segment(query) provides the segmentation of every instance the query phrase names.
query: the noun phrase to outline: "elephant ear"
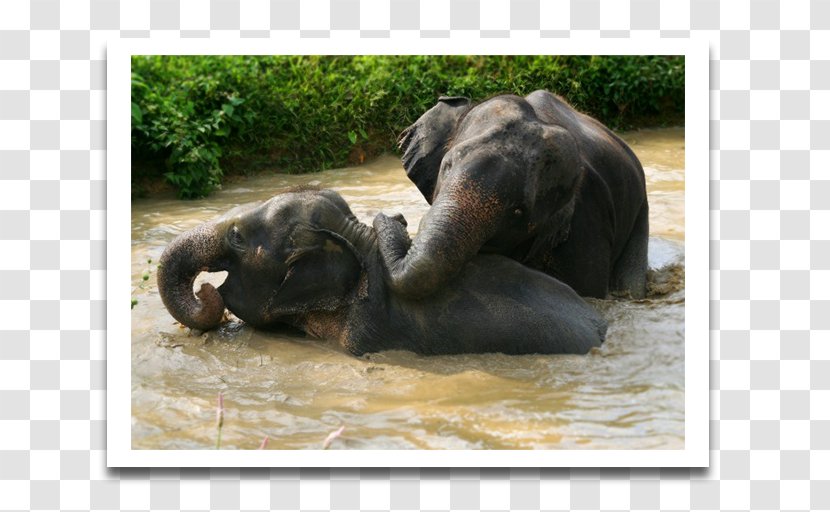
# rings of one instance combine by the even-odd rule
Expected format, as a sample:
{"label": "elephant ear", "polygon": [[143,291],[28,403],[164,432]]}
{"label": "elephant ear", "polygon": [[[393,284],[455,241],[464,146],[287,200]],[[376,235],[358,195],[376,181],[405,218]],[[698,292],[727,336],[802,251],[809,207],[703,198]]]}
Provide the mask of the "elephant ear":
{"label": "elephant ear", "polygon": [[455,96],[451,97],[441,96],[437,104],[420,117],[416,122],[404,130],[399,137],[398,142],[399,149],[403,152],[402,161],[408,177],[418,188],[428,202],[432,204],[434,191],[442,160],[447,150],[447,145],[459,119],[470,108],[471,102],[468,98]]}
{"label": "elephant ear", "polygon": [[299,314],[315,311],[333,311],[349,303],[352,295],[358,284],[363,268],[361,260],[354,246],[347,240],[333,231],[303,227],[293,235],[296,248],[286,260],[287,270],[283,281],[268,307],[269,311],[276,316]]}

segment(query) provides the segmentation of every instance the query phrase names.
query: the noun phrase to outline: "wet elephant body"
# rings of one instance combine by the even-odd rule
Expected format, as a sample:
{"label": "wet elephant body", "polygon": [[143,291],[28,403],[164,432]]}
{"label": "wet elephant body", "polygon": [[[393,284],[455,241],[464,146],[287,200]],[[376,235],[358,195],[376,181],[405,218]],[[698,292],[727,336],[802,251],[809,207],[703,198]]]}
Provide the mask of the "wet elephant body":
{"label": "wet elephant body", "polygon": [[400,294],[424,297],[438,290],[477,253],[499,253],[562,280],[584,296],[604,298],[609,292],[620,292],[638,298],[644,296],[647,266],[648,210],[643,169],[636,156],[621,139],[597,121],[578,112],[554,94],[538,90],[524,98],[511,95],[498,96],[476,105],[461,97],[444,98],[402,133],[400,141],[406,172],[432,206],[423,219],[414,241],[383,234],[395,232],[393,221],[380,213],[373,224],[381,235],[381,251],[390,286]]}
{"label": "wet elephant body", "polygon": [[[414,298],[396,293],[386,282],[378,235],[372,228],[359,222],[339,195],[329,190],[304,189],[279,195],[258,206],[239,207],[176,238],[162,254],[158,276],[160,294],[169,312],[181,323],[204,330],[218,326],[225,308],[252,326],[265,328],[279,324],[291,324],[316,337],[336,339],[354,355],[397,348],[427,354],[503,352],[508,353],[584,353],[603,342],[607,323],[569,287],[556,280],[502,256],[482,255],[474,256],[444,288],[426,298]],[[195,277],[202,271],[228,270],[228,277],[218,289],[206,283],[194,297],[192,290]],[[404,227],[398,219],[394,228],[384,236],[409,239]]]}
{"label": "wet elephant body", "polygon": [[[349,313],[346,331],[355,335],[340,341],[355,354],[391,349],[409,350],[423,354],[483,353],[498,352],[507,354],[568,353],[582,354],[602,343],[606,329],[606,322],[570,288],[542,273],[533,271],[507,258],[495,255],[480,255],[471,260],[447,288],[427,298],[412,299],[390,294],[379,272],[375,272],[376,289],[369,296],[383,297],[383,301],[367,299],[353,307]],[[378,318],[389,318],[380,324]]]}

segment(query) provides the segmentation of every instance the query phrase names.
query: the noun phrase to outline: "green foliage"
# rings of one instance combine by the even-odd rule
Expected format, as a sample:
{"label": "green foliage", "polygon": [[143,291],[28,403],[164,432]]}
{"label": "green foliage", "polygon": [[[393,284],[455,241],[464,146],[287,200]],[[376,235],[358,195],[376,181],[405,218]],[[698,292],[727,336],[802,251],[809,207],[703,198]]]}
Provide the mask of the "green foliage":
{"label": "green foliage", "polygon": [[174,81],[157,78],[172,75],[165,65],[171,63],[163,59],[147,59],[152,65],[142,73],[133,72],[132,87],[132,148],[135,159],[143,156],[162,157],[164,161],[164,178],[178,189],[180,198],[193,198],[205,196],[220,184],[222,173],[219,161],[226,140],[233,130],[252,122],[254,117],[252,113],[242,114],[238,109],[245,101],[232,92],[223,90],[218,79],[212,76],[183,76]]}
{"label": "green foliage", "polygon": [[682,57],[640,56],[151,56],[133,57],[132,118],[133,163],[163,162],[155,171],[177,187],[181,197],[201,197],[219,185],[223,168],[244,171],[265,167],[292,173],[309,172],[349,164],[349,155],[356,147],[369,156],[394,150],[397,135],[444,95],[463,95],[478,101],[500,93],[526,94],[541,88],[560,94],[577,108],[618,129],[682,118],[684,103],[684,61]]}

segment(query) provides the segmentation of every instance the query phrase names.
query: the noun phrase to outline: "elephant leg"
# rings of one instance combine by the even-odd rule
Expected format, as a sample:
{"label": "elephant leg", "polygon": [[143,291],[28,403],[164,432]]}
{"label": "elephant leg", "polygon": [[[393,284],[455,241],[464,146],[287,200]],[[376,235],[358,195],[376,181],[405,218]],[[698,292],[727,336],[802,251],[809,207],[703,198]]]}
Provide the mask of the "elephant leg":
{"label": "elephant leg", "polygon": [[605,243],[597,240],[587,247],[580,244],[566,243],[556,248],[552,265],[547,266],[546,273],[559,279],[570,286],[582,297],[591,297],[603,299],[608,295],[610,270],[610,243]]}
{"label": "elephant leg", "polygon": [[535,257],[525,261],[526,265],[544,272],[566,283],[582,297],[607,298],[612,267],[613,215],[608,208],[598,207],[593,203],[578,199],[576,203],[567,240]]}
{"label": "elephant leg", "polygon": [[649,233],[648,206],[645,202],[639,212],[627,242],[615,263],[612,273],[611,287],[613,292],[622,293],[630,293],[632,298],[639,299],[645,297],[646,289],[646,279],[648,264],[648,239]]}

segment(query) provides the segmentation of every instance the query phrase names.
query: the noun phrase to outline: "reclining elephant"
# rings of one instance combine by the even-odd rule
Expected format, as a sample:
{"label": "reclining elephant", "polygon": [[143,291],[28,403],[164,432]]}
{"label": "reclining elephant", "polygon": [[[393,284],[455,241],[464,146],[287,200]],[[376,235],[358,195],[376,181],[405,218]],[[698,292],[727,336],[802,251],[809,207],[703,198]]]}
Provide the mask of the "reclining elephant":
{"label": "reclining elephant", "polygon": [[[569,287],[546,275],[499,255],[473,256],[444,288],[425,299],[408,298],[389,289],[385,281],[374,229],[359,222],[340,195],[331,190],[297,189],[253,206],[242,206],[174,238],[162,255],[157,276],[161,298],[171,315],[185,325],[203,330],[218,326],[226,309],[256,328],[288,323],[316,337],[336,339],[355,355],[390,349],[403,349],[425,354],[504,352],[510,354],[533,353],[584,353],[603,342],[607,323]],[[228,271],[227,279],[218,289],[207,283],[193,296],[193,282],[200,271]],[[395,221],[398,237],[406,237],[402,218]]]}
{"label": "reclining elephant", "polygon": [[477,253],[494,253],[503,255],[562,280],[581,295],[604,298],[609,291],[627,293],[636,299],[645,296],[648,235],[648,207],[643,169],[636,156],[622,140],[597,121],[574,110],[560,98],[546,91],[536,91],[523,98],[511,95],[497,96],[474,106],[467,98],[445,97],[403,132],[399,141],[407,174],[432,206],[423,219],[414,241],[400,235],[394,220],[380,213],[374,220],[389,285],[398,294],[420,298],[443,288]]}

